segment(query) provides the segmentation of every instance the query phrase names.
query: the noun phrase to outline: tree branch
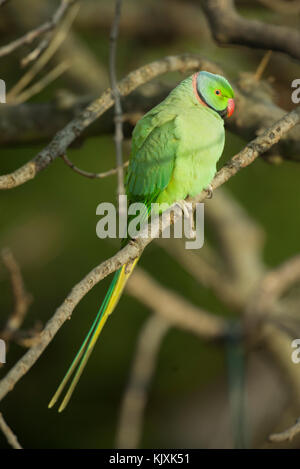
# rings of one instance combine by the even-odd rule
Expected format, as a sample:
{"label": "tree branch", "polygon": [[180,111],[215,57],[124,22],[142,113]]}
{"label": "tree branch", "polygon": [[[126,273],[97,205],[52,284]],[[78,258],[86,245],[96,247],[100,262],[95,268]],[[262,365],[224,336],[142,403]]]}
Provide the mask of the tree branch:
{"label": "tree branch", "polygon": [[259,285],[247,307],[248,312],[251,312],[251,317],[258,316],[265,316],[267,312],[271,313],[274,307],[274,305],[285,292],[293,285],[300,280],[300,253],[285,262],[277,268],[268,272],[261,280]]}
{"label": "tree branch", "polygon": [[30,87],[26,89],[15,97],[13,100],[14,104],[19,104],[29,100],[29,99],[38,94],[45,88],[63,74],[71,67],[71,63],[67,61],[61,63],[56,66],[43,77],[38,81]]}
{"label": "tree branch", "polygon": [[289,0],[288,2],[285,0],[257,0],[266,7],[284,15],[299,15],[300,13],[300,5],[299,0]]}
{"label": "tree branch", "polygon": [[23,449],[19,443],[17,438],[16,436],[11,429],[7,424],[4,419],[2,414],[0,411],[0,428],[7,440],[7,441],[13,449]]}
{"label": "tree branch", "polygon": [[170,325],[179,327],[206,339],[216,339],[224,336],[227,332],[226,321],[221,318],[193,305],[175,292],[163,287],[148,274],[140,268],[136,268],[126,287],[131,295],[148,307],[159,314],[167,320]]}
{"label": "tree branch", "polygon": [[[114,104],[113,97],[110,89],[108,89],[97,99],[88,106],[76,117],[60,131],[57,133],[48,146],[43,149],[40,153],[22,167],[11,173],[6,175],[0,176],[0,189],[10,189],[18,186],[34,178],[38,173],[44,169],[58,157],[64,155],[67,149],[82,132]],[[118,85],[119,91],[122,96],[126,96],[139,86],[151,80],[155,77],[162,74],[173,71],[184,71],[189,70],[204,69],[212,71],[216,69],[214,65],[207,61],[193,56],[184,55],[182,56],[169,56],[146,65],[127,75]]]}
{"label": "tree branch", "polygon": [[[15,384],[25,375],[38,359],[65,321],[70,318],[74,309],[81,299],[100,281],[108,275],[127,263],[140,256],[145,248],[153,240],[146,237],[148,233],[148,225],[140,233],[141,237],[131,242],[112,257],[103,262],[86,275],[79,283],[75,285],[60,307],[56,311],[54,315],[47,323],[44,329],[40,335],[40,341],[27,352],[15,365],[0,382],[0,401],[10,391],[14,388]],[[212,187],[214,190],[226,182],[240,170],[253,162],[257,157],[277,143],[283,135],[300,122],[300,107],[299,107],[287,114],[261,135],[254,140],[248,143],[245,148],[232,158],[216,175],[212,182]],[[174,223],[182,217],[182,210],[175,204],[173,211],[173,221]],[[207,197],[207,193],[204,189],[200,195],[193,199],[193,202],[201,202]],[[166,217],[164,217],[161,224],[161,229],[164,230],[169,224]],[[159,227],[151,233],[153,237],[158,236],[159,232]]]}
{"label": "tree branch", "polygon": [[21,92],[30,84],[35,77],[45,66],[54,55],[66,38],[70,28],[78,12],[79,5],[76,1],[72,6],[67,12],[66,16],[56,30],[54,36],[44,52],[32,66],[20,79],[9,91],[7,94],[7,103],[13,103]]}
{"label": "tree branch", "polygon": [[[46,33],[56,28],[65,15],[68,10],[76,0],[62,0],[57,10],[54,14],[52,18],[43,24],[36,28],[28,32],[23,36],[6,45],[0,48],[0,57],[6,56],[14,51],[18,48],[26,44],[30,44],[32,42],[41,35]],[[24,64],[25,66],[29,61],[33,60],[33,56],[29,55]],[[36,54],[34,54],[34,58],[38,58]]]}
{"label": "tree branch", "polygon": [[[61,91],[52,102],[38,103],[24,103],[19,105],[9,104],[0,107],[0,143],[2,147],[6,145],[16,145],[24,143],[38,143],[48,141],[61,129],[65,126],[81,112],[91,101],[91,96],[86,96],[78,97],[66,92]],[[140,112],[141,116],[165,98],[166,95],[170,89],[164,86],[161,91],[153,95],[146,96],[142,93],[137,91],[126,97],[123,104],[124,112],[124,137],[130,138],[133,126],[128,117],[135,113]],[[106,114],[104,119],[100,119],[98,122],[91,125],[80,135],[80,140],[92,136],[97,136],[105,134],[113,134],[114,130],[114,122],[113,109],[109,109]]]}
{"label": "tree branch", "polygon": [[289,428],[282,432],[278,433],[271,434],[269,437],[269,441],[275,443],[283,442],[287,441],[291,441],[296,435],[300,433],[300,419],[297,419],[295,424]]}

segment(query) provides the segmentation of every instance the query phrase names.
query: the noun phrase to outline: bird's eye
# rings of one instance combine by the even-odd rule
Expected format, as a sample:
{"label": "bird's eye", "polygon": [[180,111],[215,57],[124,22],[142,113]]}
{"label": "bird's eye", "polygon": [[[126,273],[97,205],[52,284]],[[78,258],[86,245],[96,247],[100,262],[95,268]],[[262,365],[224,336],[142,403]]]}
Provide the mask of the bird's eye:
{"label": "bird's eye", "polygon": [[216,96],[217,95],[221,95],[221,90],[217,89],[215,91]]}

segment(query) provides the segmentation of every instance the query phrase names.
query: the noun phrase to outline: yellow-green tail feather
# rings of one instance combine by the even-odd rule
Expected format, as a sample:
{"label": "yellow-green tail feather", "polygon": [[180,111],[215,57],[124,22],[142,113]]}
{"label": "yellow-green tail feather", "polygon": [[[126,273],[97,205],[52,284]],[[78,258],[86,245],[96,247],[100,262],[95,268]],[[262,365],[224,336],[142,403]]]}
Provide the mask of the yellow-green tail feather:
{"label": "yellow-green tail feather", "polygon": [[60,413],[67,405],[79,380],[82,373],[93,350],[99,336],[109,316],[115,308],[121,296],[127,281],[133,271],[138,259],[135,259],[131,265],[125,265],[116,272],[108,290],[104,300],[92,325],[86,337],[73,361],[66,374],[49,404],[49,408],[53,407],[59,398],[67,384],[73,375],[75,373],[68,390],[59,408]]}

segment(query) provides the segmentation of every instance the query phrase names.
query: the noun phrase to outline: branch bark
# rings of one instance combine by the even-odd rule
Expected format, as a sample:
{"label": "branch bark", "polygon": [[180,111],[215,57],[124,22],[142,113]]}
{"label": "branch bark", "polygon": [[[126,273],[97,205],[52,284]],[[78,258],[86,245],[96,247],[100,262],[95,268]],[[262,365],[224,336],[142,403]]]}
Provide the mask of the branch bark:
{"label": "branch bark", "polygon": [[[68,10],[76,0],[62,0],[57,10],[54,14],[52,18],[48,21],[34,29],[28,32],[23,36],[0,48],[0,57],[6,56],[14,51],[18,48],[26,44],[32,43],[35,39],[44,34],[56,28],[63,18]],[[24,63],[25,66],[33,58],[31,58]]]}
{"label": "branch bark", "polygon": [[144,413],[148,398],[148,391],[155,371],[157,359],[162,341],[169,329],[169,323],[157,314],[153,314],[145,323],[140,333],[136,349],[134,361],[132,365],[129,382],[122,401],[120,419],[117,431],[116,444],[116,448],[126,448],[130,449],[137,448],[141,437],[142,431]]}

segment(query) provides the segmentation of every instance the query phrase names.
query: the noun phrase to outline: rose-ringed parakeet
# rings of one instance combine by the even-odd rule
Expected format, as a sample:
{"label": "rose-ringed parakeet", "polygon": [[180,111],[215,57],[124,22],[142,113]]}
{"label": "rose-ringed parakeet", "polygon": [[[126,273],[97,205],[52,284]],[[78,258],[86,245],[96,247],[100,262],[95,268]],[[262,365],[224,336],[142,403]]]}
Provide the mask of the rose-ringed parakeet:
{"label": "rose-ringed parakeet", "polygon": [[[234,110],[233,91],[226,78],[201,70],[181,82],[162,102],[147,113],[139,120],[133,132],[131,155],[125,183],[129,203],[142,202],[148,207],[153,203],[164,203],[166,207],[183,200],[188,196],[195,196],[208,187],[216,172],[216,164],[222,154],[225,138],[223,117],[230,117]],[[136,264],[137,259],[130,265],[121,267],[115,274],[102,304],[90,330],[64,378],[49,405],[50,408],[55,404],[70,378],[76,373],[58,411],[65,409],[107,319],[114,309],[121,295],[125,285]]]}

